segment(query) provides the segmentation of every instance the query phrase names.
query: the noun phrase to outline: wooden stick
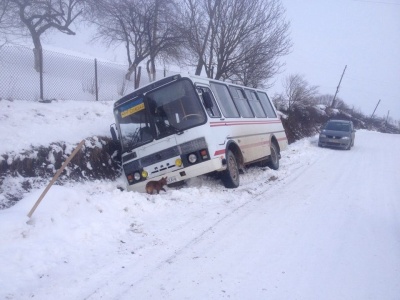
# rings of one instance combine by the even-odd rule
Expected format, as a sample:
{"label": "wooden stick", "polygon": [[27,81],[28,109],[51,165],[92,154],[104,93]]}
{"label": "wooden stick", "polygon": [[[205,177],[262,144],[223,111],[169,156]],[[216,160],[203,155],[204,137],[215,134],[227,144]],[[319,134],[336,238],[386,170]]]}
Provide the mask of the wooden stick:
{"label": "wooden stick", "polygon": [[62,165],[61,167],[56,173],[49,184],[48,184],[46,188],[42,193],[31,210],[28,214],[29,219],[32,215],[46,194],[61,174],[68,164],[72,159],[78,152],[84,144],[85,140],[82,140],[71,154],[67,159]]}

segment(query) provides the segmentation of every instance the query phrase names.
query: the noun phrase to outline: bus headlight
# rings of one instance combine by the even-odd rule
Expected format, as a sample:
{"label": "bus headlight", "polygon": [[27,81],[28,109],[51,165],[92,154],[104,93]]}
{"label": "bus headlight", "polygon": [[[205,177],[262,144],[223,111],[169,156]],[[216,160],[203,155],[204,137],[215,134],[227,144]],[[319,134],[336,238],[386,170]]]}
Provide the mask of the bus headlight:
{"label": "bus headlight", "polygon": [[141,179],[141,176],[139,172],[135,172],[134,174],[134,178],[137,182],[138,181]]}
{"label": "bus headlight", "polygon": [[192,153],[188,155],[188,161],[193,164],[196,163],[197,159],[197,158],[196,154]]}

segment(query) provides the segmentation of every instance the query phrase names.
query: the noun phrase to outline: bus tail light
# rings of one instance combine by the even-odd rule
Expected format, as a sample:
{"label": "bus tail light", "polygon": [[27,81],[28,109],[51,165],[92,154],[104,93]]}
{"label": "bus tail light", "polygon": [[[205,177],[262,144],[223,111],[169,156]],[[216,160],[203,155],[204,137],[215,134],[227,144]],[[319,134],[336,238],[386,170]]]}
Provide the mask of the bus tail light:
{"label": "bus tail light", "polygon": [[127,174],[127,179],[129,183],[133,183],[134,179],[134,178],[133,174],[129,174],[128,176]]}

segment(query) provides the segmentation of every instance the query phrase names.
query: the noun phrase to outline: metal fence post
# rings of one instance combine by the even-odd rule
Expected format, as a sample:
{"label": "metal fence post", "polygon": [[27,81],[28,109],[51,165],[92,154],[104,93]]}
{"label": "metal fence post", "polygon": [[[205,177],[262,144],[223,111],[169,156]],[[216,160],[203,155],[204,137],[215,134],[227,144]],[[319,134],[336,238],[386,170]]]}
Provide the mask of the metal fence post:
{"label": "metal fence post", "polygon": [[40,100],[43,101],[44,101],[43,83],[43,50],[41,47],[39,50],[39,69],[40,77]]}
{"label": "metal fence post", "polygon": [[96,101],[98,101],[98,76],[97,63],[97,59],[95,59],[95,89],[96,97]]}

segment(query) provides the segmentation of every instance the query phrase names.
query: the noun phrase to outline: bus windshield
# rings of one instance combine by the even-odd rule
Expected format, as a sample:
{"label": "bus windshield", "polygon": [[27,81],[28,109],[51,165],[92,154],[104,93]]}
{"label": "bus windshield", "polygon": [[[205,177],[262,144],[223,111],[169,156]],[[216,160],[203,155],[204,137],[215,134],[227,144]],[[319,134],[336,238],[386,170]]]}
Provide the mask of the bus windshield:
{"label": "bus windshield", "polygon": [[115,115],[119,125],[122,150],[125,152],[134,148],[140,145],[144,144],[153,140],[153,136],[151,130],[151,125],[149,117],[146,113],[144,100],[143,96],[130,101],[119,107],[115,111]]}
{"label": "bus windshield", "polygon": [[129,151],[144,144],[148,143],[156,139],[160,139],[170,135],[183,132],[185,130],[205,123],[207,118],[194,87],[190,80],[182,79],[149,92],[143,96],[124,103],[115,110],[116,119],[120,129],[120,135],[123,152]]}

